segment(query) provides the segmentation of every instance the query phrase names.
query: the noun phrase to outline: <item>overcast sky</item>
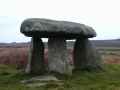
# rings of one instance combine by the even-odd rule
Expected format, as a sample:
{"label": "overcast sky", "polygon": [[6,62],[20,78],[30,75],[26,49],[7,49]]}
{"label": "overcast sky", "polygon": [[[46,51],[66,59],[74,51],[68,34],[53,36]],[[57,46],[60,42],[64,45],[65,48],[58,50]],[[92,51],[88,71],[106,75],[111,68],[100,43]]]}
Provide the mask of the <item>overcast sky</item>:
{"label": "overcast sky", "polygon": [[25,42],[30,40],[30,38],[26,37],[20,33],[20,25],[23,20],[27,18],[43,18],[59,20],[71,21],[85,24],[90,26],[94,28],[98,34],[96,38],[93,39],[115,39],[120,38],[120,0],[0,0],[0,42]]}

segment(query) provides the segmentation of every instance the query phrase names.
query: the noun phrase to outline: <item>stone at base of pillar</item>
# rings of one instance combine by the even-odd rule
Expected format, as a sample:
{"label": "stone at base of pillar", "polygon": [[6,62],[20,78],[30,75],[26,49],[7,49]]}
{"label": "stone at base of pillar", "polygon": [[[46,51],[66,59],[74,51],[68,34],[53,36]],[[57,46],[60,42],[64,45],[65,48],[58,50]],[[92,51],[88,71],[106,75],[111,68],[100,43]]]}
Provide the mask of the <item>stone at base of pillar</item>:
{"label": "stone at base of pillar", "polygon": [[44,45],[41,39],[37,37],[32,37],[31,42],[30,49],[29,50],[29,54],[27,66],[25,72],[28,74],[44,74],[46,70],[44,62]]}
{"label": "stone at base of pillar", "polygon": [[66,40],[63,38],[49,38],[48,43],[48,67],[50,72],[56,72],[62,74],[68,74],[68,75],[72,74],[72,69],[69,61],[70,59],[69,60],[66,44]]}
{"label": "stone at base of pillar", "polygon": [[75,43],[74,50],[74,63],[75,69],[73,70],[78,70],[78,69],[91,71],[92,70],[98,70],[102,69],[102,61],[100,56],[91,42],[86,38],[85,39],[83,38],[84,39],[78,38]]}

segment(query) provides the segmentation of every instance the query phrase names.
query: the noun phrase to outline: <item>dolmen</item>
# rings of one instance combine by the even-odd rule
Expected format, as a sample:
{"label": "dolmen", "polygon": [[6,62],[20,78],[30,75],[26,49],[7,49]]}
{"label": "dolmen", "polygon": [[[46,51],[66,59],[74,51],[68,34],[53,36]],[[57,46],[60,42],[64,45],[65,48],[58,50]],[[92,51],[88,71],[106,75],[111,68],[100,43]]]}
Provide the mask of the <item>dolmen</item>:
{"label": "dolmen", "polygon": [[[29,54],[28,62],[26,68],[26,73],[33,74],[44,74],[47,72],[56,72],[62,74],[71,74],[73,70],[80,70],[84,69],[89,70],[100,69],[101,67],[101,60],[99,55],[94,46],[88,38],[91,38],[96,36],[96,33],[92,27],[88,26],[83,24],[65,21],[59,21],[46,19],[32,18],[24,21],[23,22],[21,25],[21,27],[20,32],[24,34],[25,36],[32,37],[31,39],[31,43],[30,47]],[[66,44],[67,44],[66,40],[72,40],[72,39],[76,40],[74,46],[73,56],[74,64],[74,69],[72,70],[70,63],[70,59],[69,57],[67,48]],[[45,64],[44,55],[44,44],[42,40],[42,38],[48,38],[48,65]]]}

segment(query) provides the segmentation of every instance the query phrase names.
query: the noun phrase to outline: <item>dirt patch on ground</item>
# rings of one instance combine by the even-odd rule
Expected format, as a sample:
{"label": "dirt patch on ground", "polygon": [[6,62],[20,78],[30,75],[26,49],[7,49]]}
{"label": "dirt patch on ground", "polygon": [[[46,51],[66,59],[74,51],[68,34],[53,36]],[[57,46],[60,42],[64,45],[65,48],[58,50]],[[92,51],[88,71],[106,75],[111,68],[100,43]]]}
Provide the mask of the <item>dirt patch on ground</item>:
{"label": "dirt patch on ground", "polygon": [[118,55],[105,55],[103,58],[104,63],[113,64],[120,64],[120,56]]}

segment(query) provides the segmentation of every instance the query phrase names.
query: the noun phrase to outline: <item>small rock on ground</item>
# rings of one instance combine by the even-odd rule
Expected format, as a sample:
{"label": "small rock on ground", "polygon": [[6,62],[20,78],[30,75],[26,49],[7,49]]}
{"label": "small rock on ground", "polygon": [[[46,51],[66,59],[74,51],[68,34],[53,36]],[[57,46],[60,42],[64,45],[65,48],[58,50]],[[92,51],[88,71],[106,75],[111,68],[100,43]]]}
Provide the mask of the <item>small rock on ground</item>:
{"label": "small rock on ground", "polygon": [[55,76],[46,75],[48,76],[37,76],[27,80],[23,80],[20,82],[27,85],[25,86],[31,87],[35,87],[44,86],[48,84],[50,84],[49,80],[50,81],[51,81],[55,82],[56,86],[57,84],[58,86],[63,84],[64,83],[60,82],[62,80],[58,80]]}

